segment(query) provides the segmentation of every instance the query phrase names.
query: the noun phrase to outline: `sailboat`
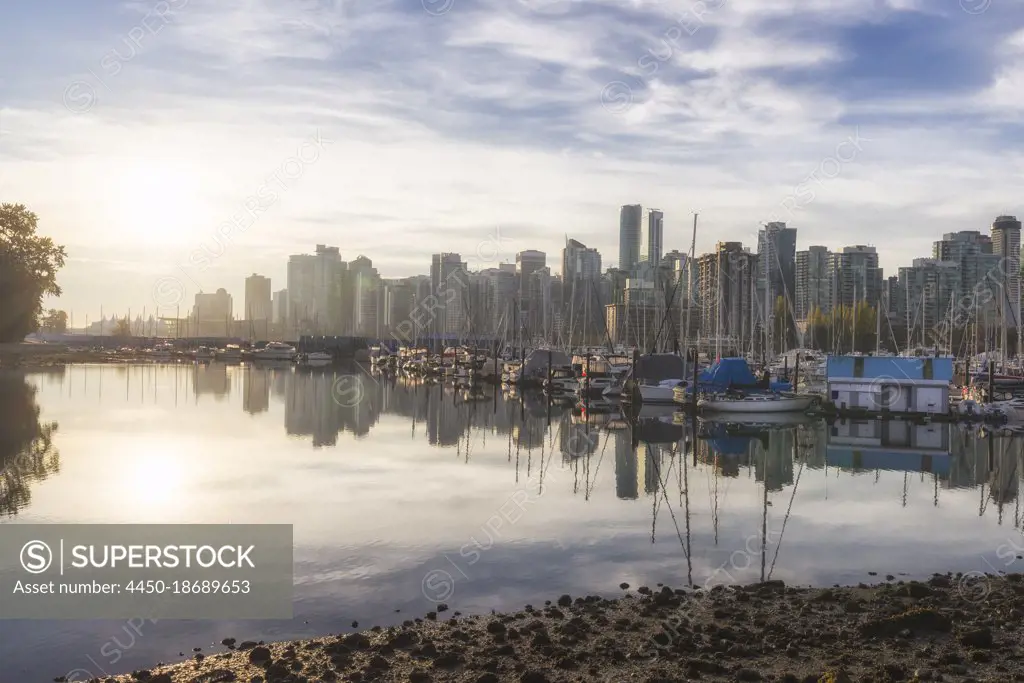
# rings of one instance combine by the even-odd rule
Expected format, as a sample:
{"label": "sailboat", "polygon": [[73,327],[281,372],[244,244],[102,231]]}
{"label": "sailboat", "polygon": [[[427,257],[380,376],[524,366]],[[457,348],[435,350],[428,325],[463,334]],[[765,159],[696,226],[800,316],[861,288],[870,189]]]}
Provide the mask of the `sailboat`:
{"label": "sailboat", "polygon": [[708,397],[700,399],[697,404],[698,408],[704,411],[720,413],[786,413],[803,412],[811,408],[817,397],[812,395],[805,395],[774,393],[768,394],[738,394],[732,395],[726,394]]}

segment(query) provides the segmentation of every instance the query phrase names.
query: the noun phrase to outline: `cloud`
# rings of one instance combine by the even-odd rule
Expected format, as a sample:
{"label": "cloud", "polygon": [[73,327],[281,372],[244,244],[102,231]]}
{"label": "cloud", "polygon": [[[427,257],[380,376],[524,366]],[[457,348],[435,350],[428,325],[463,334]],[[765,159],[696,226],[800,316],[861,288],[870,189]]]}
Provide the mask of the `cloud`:
{"label": "cloud", "polygon": [[[815,200],[788,219],[799,231],[799,246],[886,240],[895,224],[903,233],[880,249],[887,272],[929,251],[931,242],[946,230],[983,229],[997,212],[1024,212],[1013,204],[1021,165],[1018,91],[1024,82],[1024,18],[996,4],[974,14],[938,1],[812,0],[666,0],[623,3],[532,0],[431,5],[384,0],[231,1],[189,0],[114,69],[102,66],[111,49],[128,56],[126,39],[153,8],[144,1],[103,10],[76,30],[58,21],[50,52],[0,29],[0,35],[18,41],[19,74],[10,84],[0,119],[0,181],[7,197],[31,204],[48,230],[75,252],[115,248],[141,260],[164,257],[169,268],[206,240],[307,136],[319,129],[334,142],[253,226],[236,240],[205,276],[241,296],[243,278],[259,264],[282,287],[287,254],[311,250],[316,243],[338,244],[347,259],[364,252],[386,277],[427,272],[431,252],[470,252],[494,225],[523,226],[510,250],[541,248],[556,268],[565,233],[601,249],[606,264],[617,262],[617,205],[638,202],[666,211],[666,248],[688,248],[690,211],[701,210],[698,250],[707,250],[719,239],[745,239],[855,130],[868,140],[862,153],[816,187]],[[95,297],[143,305],[87,262],[76,262],[75,281],[92,280],[88,299],[65,286],[67,306],[98,308]],[[40,18],[22,11],[11,23],[22,30]]]}

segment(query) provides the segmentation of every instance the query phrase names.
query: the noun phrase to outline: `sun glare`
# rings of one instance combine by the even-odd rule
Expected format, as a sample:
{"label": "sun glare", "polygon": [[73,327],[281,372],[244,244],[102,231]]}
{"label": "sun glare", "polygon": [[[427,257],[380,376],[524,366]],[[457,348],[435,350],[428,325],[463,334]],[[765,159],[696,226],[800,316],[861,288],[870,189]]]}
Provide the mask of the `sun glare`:
{"label": "sun glare", "polygon": [[183,164],[163,161],[127,163],[113,187],[114,195],[110,197],[116,208],[118,227],[122,234],[152,245],[173,243],[189,235],[194,226],[203,222],[206,217],[202,208],[201,185],[199,173]]}
{"label": "sun glare", "polygon": [[182,486],[183,480],[181,469],[181,461],[168,452],[151,452],[137,455],[126,467],[126,479],[125,484],[141,502],[145,502],[148,507],[180,501],[185,492]]}

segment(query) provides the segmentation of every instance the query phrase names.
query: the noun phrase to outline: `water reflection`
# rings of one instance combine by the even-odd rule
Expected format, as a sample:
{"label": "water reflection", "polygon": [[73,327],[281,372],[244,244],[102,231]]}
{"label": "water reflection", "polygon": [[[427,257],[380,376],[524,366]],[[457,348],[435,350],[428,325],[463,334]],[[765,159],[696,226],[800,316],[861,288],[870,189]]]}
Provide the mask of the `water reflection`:
{"label": "water reflection", "polygon": [[[160,621],[158,633],[106,670],[136,669],[224,637],[275,639],[338,631],[357,617],[361,623],[386,623],[431,609],[428,587],[451,586],[445,602],[464,612],[517,607],[557,594],[612,593],[621,580],[636,585],[755,581],[767,577],[820,585],[868,580],[868,570],[926,576],[934,571],[990,571],[1009,567],[997,547],[1020,540],[1021,438],[978,433],[953,425],[799,420],[752,423],[695,422],[665,407],[625,416],[616,404],[593,403],[584,410],[531,393],[520,396],[490,389],[471,392],[425,382],[279,367],[185,366],[71,366],[60,372],[17,378],[21,407],[7,407],[11,388],[3,388],[5,416],[0,433],[5,463],[32,442],[51,468],[33,466],[18,471],[56,474],[45,481],[23,474],[17,505],[0,508],[3,517],[19,509],[19,521],[166,522],[288,522],[295,526],[295,621],[244,625]],[[81,664],[78,653],[99,651],[95,627],[41,624],[0,627],[0,661],[16,663],[25,680],[47,680]],[[59,474],[54,443],[63,449],[66,464]],[[60,420],[60,434],[45,431],[48,420]],[[90,506],[72,504],[87,491]]]}
{"label": "water reflection", "polygon": [[56,422],[40,423],[40,409],[36,401],[37,388],[27,382],[25,376],[19,373],[3,372],[0,376],[0,516],[13,516],[31,503],[31,484],[60,471],[60,455],[53,443],[53,436],[58,426]]}

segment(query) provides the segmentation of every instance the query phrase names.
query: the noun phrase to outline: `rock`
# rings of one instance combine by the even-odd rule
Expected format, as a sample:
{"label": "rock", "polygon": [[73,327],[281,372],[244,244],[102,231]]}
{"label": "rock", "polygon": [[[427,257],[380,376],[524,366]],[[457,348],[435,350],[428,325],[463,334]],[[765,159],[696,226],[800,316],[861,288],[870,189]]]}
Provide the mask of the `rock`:
{"label": "rock", "polygon": [[245,651],[250,650],[258,645],[258,643],[251,641],[244,641],[238,645],[238,650]]}
{"label": "rock", "polygon": [[271,661],[271,652],[269,648],[263,646],[259,646],[252,649],[249,653],[248,659],[250,663],[259,666]]}
{"label": "rock", "polygon": [[931,609],[914,609],[888,618],[880,618],[870,619],[859,627],[860,634],[865,637],[891,637],[903,630],[946,633],[952,631],[952,622],[949,617]]}
{"label": "rock", "polygon": [[993,636],[989,628],[984,627],[982,628],[966,631],[958,635],[958,641],[966,647],[987,649],[993,647]]}
{"label": "rock", "polygon": [[624,590],[628,590],[630,586],[628,583],[623,582],[619,584],[620,589]]}
{"label": "rock", "polygon": [[912,581],[898,588],[895,595],[899,596],[908,597],[916,599],[927,597],[935,593],[933,590],[923,583]]}
{"label": "rock", "polygon": [[236,639],[234,638],[226,638],[221,641],[221,645],[228,647],[232,647],[236,644]]}
{"label": "rock", "polygon": [[237,680],[236,674],[232,671],[225,669],[220,669],[208,672],[192,679],[191,683],[229,683]]}
{"label": "rock", "polygon": [[437,668],[453,668],[461,664],[463,660],[463,656],[456,652],[447,652],[438,655],[434,660],[433,664]]}
{"label": "rock", "polygon": [[557,604],[561,607],[568,607],[572,605],[572,598],[568,594],[564,594],[558,598]]}
{"label": "rock", "polygon": [[529,670],[522,673],[519,679],[520,683],[549,683],[549,679],[546,674],[541,671],[535,670]]}
{"label": "rock", "polygon": [[764,680],[762,676],[758,671],[752,669],[744,668],[737,671],[736,678],[737,681],[749,682],[753,681],[754,682]]}
{"label": "rock", "polygon": [[389,661],[380,655],[374,655],[369,662],[369,667],[376,670],[385,671],[391,668],[391,665]]}

